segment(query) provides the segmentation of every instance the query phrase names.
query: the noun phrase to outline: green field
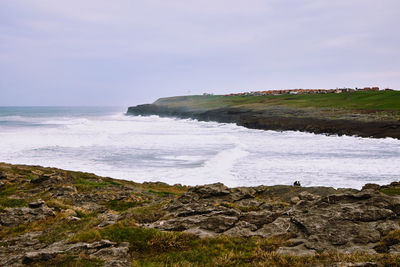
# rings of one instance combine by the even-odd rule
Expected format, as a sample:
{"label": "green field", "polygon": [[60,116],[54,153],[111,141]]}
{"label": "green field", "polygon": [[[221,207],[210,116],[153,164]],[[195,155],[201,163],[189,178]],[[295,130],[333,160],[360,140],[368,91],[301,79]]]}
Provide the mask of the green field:
{"label": "green field", "polygon": [[234,107],[260,108],[266,106],[278,106],[282,105],[297,108],[314,108],[333,109],[356,110],[379,111],[391,111],[400,112],[400,91],[371,91],[369,92],[352,92],[348,93],[312,94],[288,95],[279,95],[275,96],[271,95],[263,96],[224,96],[220,95],[210,96],[188,96],[165,98],[160,99],[155,103],[170,106],[189,106],[193,108],[211,109],[215,108]]}

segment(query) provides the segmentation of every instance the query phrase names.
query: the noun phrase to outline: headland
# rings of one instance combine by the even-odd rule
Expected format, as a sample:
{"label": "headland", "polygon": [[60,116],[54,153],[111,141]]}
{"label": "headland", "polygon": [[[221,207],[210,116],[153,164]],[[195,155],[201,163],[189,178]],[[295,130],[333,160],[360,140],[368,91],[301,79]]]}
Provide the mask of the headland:
{"label": "headland", "polygon": [[387,90],[385,91],[367,90],[357,91],[327,91],[327,93],[302,91],[293,94],[289,92],[265,93],[217,95],[178,96],[159,99],[153,103],[129,107],[127,111],[127,115],[156,115],[164,117],[190,118],[202,121],[213,121],[225,123],[236,123],[237,125],[255,129],[274,130],[282,131],[289,130],[309,132],[320,134],[353,135],[363,137],[386,138],[384,137],[400,138],[400,91]]}

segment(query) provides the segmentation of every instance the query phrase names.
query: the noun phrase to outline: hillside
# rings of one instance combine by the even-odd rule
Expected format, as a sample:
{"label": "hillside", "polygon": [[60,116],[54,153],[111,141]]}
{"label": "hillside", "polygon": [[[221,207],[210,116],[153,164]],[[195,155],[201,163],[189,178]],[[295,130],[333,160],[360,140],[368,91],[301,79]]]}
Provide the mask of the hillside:
{"label": "hillside", "polygon": [[384,111],[394,115],[400,116],[400,91],[393,91],[363,92],[358,92],[333,94],[309,94],[287,95],[244,96],[223,96],[219,95],[213,96],[190,96],[163,98],[158,100],[153,104],[172,106],[191,106],[195,108],[209,109],[214,108],[241,107],[252,108],[261,108],[267,106],[285,106],[297,108],[339,109],[354,111],[360,110],[374,112]]}
{"label": "hillside", "polygon": [[380,91],[378,92],[358,92],[334,94],[269,95],[263,96],[223,96],[219,95],[213,96],[184,96],[161,98],[152,104],[135,106],[128,108],[127,115],[148,115],[171,116],[182,118],[191,118],[206,121],[228,122],[251,128],[270,130],[294,130],[319,133],[382,138],[387,137],[400,138],[400,91]]}

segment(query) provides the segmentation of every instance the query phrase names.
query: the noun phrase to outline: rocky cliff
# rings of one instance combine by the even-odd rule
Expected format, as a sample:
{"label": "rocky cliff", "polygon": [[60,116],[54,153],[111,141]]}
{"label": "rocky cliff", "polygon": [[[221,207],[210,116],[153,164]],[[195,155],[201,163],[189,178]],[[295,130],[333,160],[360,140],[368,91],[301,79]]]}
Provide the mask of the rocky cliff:
{"label": "rocky cliff", "polygon": [[267,186],[232,188],[219,184],[189,187],[159,183],[136,183],[97,176],[92,174],[31,166],[0,164],[0,266],[19,266],[23,265],[44,266],[161,266],[169,265],[189,266],[225,266],[229,265],[256,266],[395,266],[400,260],[400,183],[383,186],[368,184],[361,190],[323,187]]}
{"label": "rocky cliff", "polygon": [[184,97],[169,98],[161,99],[152,104],[148,104],[129,107],[127,111],[127,115],[140,115],[144,116],[153,115],[164,117],[190,118],[202,121],[213,121],[225,123],[236,123],[237,125],[255,129],[274,130],[282,131],[285,130],[292,130],[310,132],[320,134],[354,135],[356,136],[382,138],[387,137],[400,138],[400,122],[397,117],[391,117],[389,114],[363,110],[323,109],[317,108],[300,108],[281,105],[266,104],[248,105],[241,105],[240,102],[234,105],[204,105],[208,101],[201,100],[201,106],[195,100],[189,101]]}

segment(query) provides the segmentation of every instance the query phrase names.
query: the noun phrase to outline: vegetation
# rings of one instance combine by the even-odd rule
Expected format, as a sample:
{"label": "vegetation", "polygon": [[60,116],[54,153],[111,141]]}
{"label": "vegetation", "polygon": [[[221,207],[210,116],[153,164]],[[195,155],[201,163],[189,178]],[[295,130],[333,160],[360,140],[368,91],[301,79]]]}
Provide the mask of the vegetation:
{"label": "vegetation", "polygon": [[379,191],[385,194],[394,196],[396,195],[400,195],[400,188],[396,187],[390,187],[386,188],[383,188]]}
{"label": "vegetation", "polygon": [[[187,187],[179,185],[172,186],[162,183],[149,183],[139,184],[127,181],[114,180],[86,173],[70,172],[46,168],[26,166],[16,166],[0,163],[0,173],[4,173],[5,180],[0,187],[0,210],[21,207],[40,197],[55,214],[0,227],[0,248],[6,249],[25,239],[24,234],[35,233],[41,244],[47,245],[64,240],[68,245],[83,242],[91,243],[102,240],[109,240],[118,244],[126,241],[129,245],[129,257],[133,266],[308,266],[329,264],[337,262],[365,262],[372,261],[384,266],[400,266],[400,257],[386,253],[391,245],[400,244],[400,231],[392,231],[379,242],[378,249],[384,254],[340,254],[332,252],[326,252],[311,256],[294,256],[282,255],[277,252],[280,247],[288,243],[289,235],[278,235],[270,238],[221,236],[201,238],[189,233],[179,232],[165,232],[142,225],[156,221],[165,215],[164,207],[171,201],[186,191]],[[80,252],[71,252],[61,253],[45,262],[32,263],[31,266],[102,266],[104,262],[100,259]],[[51,186],[41,185],[33,185],[28,181],[44,173],[53,174],[56,178]],[[256,207],[241,206],[229,202],[223,202],[219,204],[246,212],[259,209]],[[285,205],[275,200],[264,197],[262,199],[272,205]],[[107,214],[118,215],[118,220],[108,222]],[[383,193],[398,194],[396,192],[383,189]],[[96,205],[88,206],[89,201],[96,203]],[[66,188],[71,191],[62,192]]]}
{"label": "vegetation", "polygon": [[238,107],[260,108],[268,105],[275,106],[280,105],[298,108],[313,108],[336,109],[355,110],[378,111],[391,111],[400,112],[400,92],[396,91],[373,91],[363,92],[359,92],[320,94],[277,95],[253,96],[223,96],[219,95],[213,96],[190,96],[167,98],[160,99],[155,103],[171,106],[175,106],[188,105],[195,108],[211,108]]}

